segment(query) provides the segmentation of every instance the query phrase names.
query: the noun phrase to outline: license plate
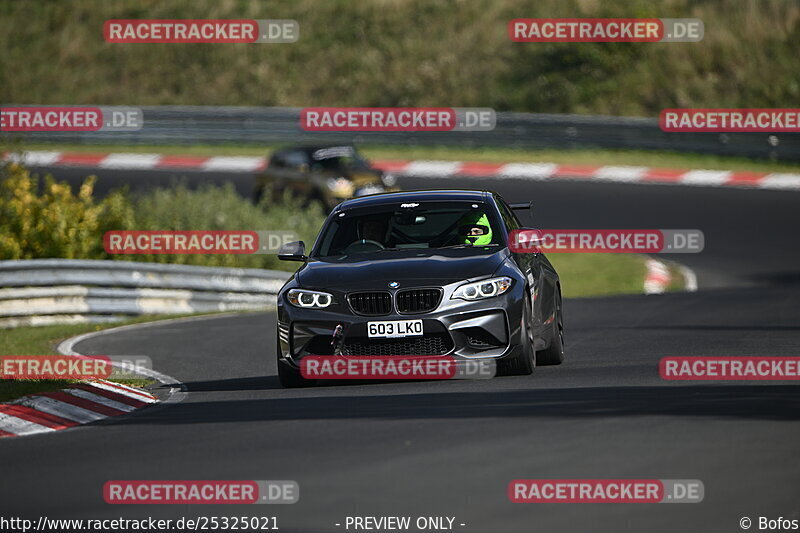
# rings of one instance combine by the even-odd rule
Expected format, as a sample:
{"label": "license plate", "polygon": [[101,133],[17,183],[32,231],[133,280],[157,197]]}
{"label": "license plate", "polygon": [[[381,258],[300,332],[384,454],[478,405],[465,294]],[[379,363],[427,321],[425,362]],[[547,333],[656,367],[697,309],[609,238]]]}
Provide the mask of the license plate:
{"label": "license plate", "polygon": [[368,332],[368,337],[373,338],[393,338],[413,336],[419,336],[423,335],[423,320],[400,320],[398,321],[376,321],[368,322],[367,326]]}

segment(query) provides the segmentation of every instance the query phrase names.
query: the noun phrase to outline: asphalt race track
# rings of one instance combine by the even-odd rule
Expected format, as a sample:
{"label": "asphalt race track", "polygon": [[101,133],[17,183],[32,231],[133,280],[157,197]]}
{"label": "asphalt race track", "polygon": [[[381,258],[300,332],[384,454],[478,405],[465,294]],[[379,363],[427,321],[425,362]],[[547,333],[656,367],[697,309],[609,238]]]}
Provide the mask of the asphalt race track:
{"label": "asphalt race track", "polygon": [[[107,423],[31,438],[2,439],[2,515],[91,518],[114,517],[246,515],[277,516],[282,531],[339,532],[346,516],[454,516],[457,531],[488,533],[550,531],[665,531],[738,532],[740,517],[800,518],[800,386],[787,382],[665,382],[658,376],[658,360],[666,355],[800,356],[800,193],[673,186],[513,180],[400,179],[402,188],[480,187],[496,190],[512,201],[534,200],[534,223],[541,228],[699,228],[706,234],[703,254],[673,256],[698,272],[699,293],[570,300],[565,301],[567,360],[561,367],[540,367],[533,375],[474,382],[425,382],[327,386],[287,391],[278,386],[275,364],[275,320],[269,312],[161,324],[100,336],[78,344],[76,350],[89,354],[144,354],[152,357],[156,369],[185,383],[189,393],[182,403],[151,409]],[[112,479],[291,479],[300,483],[300,502],[289,506],[113,506],[103,503],[102,484]],[[701,479],[705,486],[705,501],[697,504],[511,504],[505,495],[509,481],[522,478]],[[109,182],[136,181],[148,175],[134,171],[106,171]],[[247,191],[246,175],[237,175],[241,191]],[[53,169],[57,177],[68,177],[63,169]],[[201,180],[225,177],[202,174]]]}

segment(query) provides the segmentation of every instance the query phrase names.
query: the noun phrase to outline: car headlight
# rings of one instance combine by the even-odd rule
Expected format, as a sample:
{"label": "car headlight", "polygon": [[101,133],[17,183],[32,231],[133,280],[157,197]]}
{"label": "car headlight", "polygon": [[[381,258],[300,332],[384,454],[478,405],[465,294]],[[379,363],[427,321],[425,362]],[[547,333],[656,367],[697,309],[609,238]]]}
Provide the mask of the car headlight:
{"label": "car headlight", "polygon": [[395,185],[397,181],[397,178],[394,174],[390,173],[384,173],[382,177],[382,180],[385,186],[389,186],[390,187]]}
{"label": "car headlight", "polygon": [[344,177],[340,177],[336,178],[329,178],[326,183],[330,191],[339,196],[346,197],[352,196],[355,188],[351,180]]}
{"label": "car headlight", "polygon": [[296,289],[290,289],[287,294],[287,299],[293,306],[304,308],[323,308],[327,307],[333,302],[333,298],[331,294],[325,292]]}
{"label": "car headlight", "polygon": [[512,283],[512,279],[508,277],[499,277],[486,280],[464,284],[458,287],[454,292],[451,298],[456,299],[461,299],[470,301],[483,299],[493,297],[505,293],[510,287]]}

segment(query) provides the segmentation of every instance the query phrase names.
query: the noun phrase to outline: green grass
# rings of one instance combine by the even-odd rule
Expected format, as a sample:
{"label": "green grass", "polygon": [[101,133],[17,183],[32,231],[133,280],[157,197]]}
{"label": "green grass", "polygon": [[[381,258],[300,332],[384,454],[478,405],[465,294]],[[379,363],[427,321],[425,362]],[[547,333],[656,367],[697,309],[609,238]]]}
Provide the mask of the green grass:
{"label": "green grass", "polygon": [[145,315],[110,324],[78,324],[23,327],[0,330],[0,354],[27,355],[52,355],[59,354],[56,350],[58,344],[65,339],[82,334],[120,326],[188,315]]}
{"label": "green grass", "polygon": [[559,254],[551,253],[546,255],[559,274],[562,286],[562,293],[565,298],[600,296],[618,294],[641,294],[646,272],[643,256],[622,254],[587,254],[581,253]]}
{"label": "green grass", "polygon": [[92,185],[94,177],[87,178],[77,194],[66,184],[47,178],[43,187],[26,168],[13,163],[0,168],[0,256],[4,259],[25,259],[56,258],[136,261],[221,267],[277,269],[290,270],[292,265],[278,259],[276,253],[258,254],[110,254],[103,248],[103,238],[108,230],[211,230],[292,231],[303,241],[312,243],[326,215],[318,204],[304,206],[301,200],[288,197],[273,199],[266,193],[257,205],[238,194],[231,183],[220,184],[206,183],[193,190],[180,180],[165,183],[161,186],[134,194],[116,191],[102,198],[94,197]]}
{"label": "green grass", "polygon": [[[369,158],[375,160],[431,160],[472,161],[492,163],[539,162],[584,165],[624,165],[684,169],[704,169],[767,172],[800,172],[800,163],[792,163],[698,154],[628,150],[596,150],[586,149],[564,150],[530,150],[507,148],[470,148],[435,146],[369,146],[360,146],[361,151]],[[150,153],[170,155],[217,156],[254,156],[265,157],[279,146],[192,145],[188,146],[168,145],[104,145],[25,143],[12,147],[14,149],[93,153],[129,152],[134,153]]]}
{"label": "green grass", "polygon": [[[797,43],[800,36],[800,5],[789,0],[660,0],[477,0],[432,2],[428,0],[273,0],[265,3],[240,0],[87,0],[76,2],[29,0],[24,2],[0,1],[0,102],[26,104],[145,105],[412,106],[492,107],[498,110],[656,117],[661,109],[671,107],[783,107],[800,100],[800,83],[797,76]],[[705,22],[704,40],[696,43],[514,43],[506,33],[510,19],[531,17],[636,17],[699,18]],[[294,44],[112,44],[102,40],[103,21],[110,19],[295,19],[300,25],[300,39]]]}

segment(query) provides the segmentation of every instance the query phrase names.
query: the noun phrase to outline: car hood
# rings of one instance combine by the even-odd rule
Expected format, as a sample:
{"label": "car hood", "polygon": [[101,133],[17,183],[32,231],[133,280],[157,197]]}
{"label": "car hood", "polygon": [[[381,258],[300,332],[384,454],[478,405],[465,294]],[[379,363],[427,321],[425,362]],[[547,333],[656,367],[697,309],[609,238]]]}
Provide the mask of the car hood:
{"label": "car hood", "polygon": [[299,270],[296,278],[302,287],[320,289],[348,290],[361,289],[386,289],[389,282],[398,282],[400,288],[432,285],[443,285],[469,279],[492,275],[505,260],[508,255],[506,248],[490,254],[479,254],[479,250],[457,249],[431,251],[423,250],[412,250],[381,252],[377,254],[359,255],[337,260],[312,260]]}

